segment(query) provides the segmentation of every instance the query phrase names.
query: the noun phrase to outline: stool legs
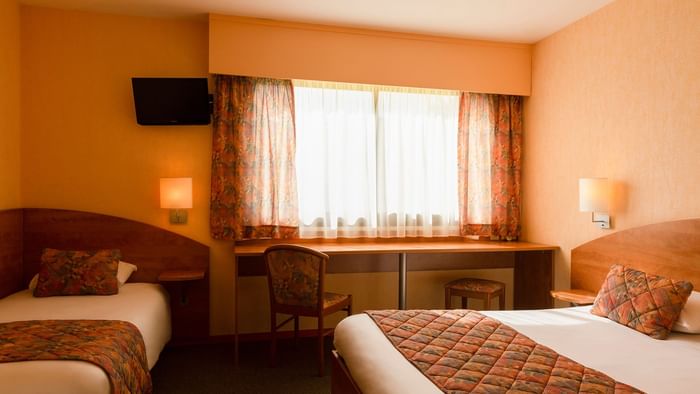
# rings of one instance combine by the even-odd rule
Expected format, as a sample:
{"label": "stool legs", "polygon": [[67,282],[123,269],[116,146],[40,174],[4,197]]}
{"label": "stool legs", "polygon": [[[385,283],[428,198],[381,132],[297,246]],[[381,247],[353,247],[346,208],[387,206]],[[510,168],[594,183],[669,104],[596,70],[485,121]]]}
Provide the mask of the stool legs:
{"label": "stool legs", "polygon": [[[493,294],[485,294],[483,295],[479,294],[479,297],[476,297],[476,294],[471,294],[471,297],[475,297],[483,300],[483,310],[491,310],[491,301],[494,296],[498,297],[499,301],[499,310],[505,310],[505,289],[503,289],[498,292]],[[451,289],[445,287],[445,309],[452,309],[452,299],[453,295]],[[460,294],[455,294],[460,297],[461,303],[461,309],[468,309],[468,297],[464,295]]]}
{"label": "stool legs", "polygon": [[[477,297],[483,301],[483,310],[491,310],[491,303],[493,296],[498,297],[498,301],[499,310],[505,310],[505,290],[501,290],[500,292],[493,294],[486,294],[481,297]],[[452,299],[453,295],[449,289],[445,289],[445,309],[452,309]],[[459,295],[461,302],[461,309],[468,309],[468,296]]]}

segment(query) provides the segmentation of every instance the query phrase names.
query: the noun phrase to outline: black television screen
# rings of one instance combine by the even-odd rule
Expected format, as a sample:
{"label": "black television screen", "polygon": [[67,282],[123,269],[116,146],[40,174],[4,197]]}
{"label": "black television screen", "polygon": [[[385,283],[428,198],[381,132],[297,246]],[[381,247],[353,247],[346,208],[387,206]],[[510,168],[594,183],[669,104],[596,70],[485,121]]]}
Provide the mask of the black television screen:
{"label": "black television screen", "polygon": [[132,81],[137,123],[141,125],[205,125],[210,123],[210,109],[207,78],[140,78],[134,77]]}

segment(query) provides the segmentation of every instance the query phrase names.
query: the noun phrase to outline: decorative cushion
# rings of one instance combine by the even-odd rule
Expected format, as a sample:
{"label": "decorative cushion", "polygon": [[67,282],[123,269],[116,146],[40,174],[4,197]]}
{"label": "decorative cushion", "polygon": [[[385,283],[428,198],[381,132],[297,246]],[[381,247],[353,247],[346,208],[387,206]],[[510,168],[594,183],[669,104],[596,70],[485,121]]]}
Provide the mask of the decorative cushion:
{"label": "decorative cushion", "polygon": [[672,330],[678,332],[693,334],[700,334],[700,292],[696,291],[693,291],[687,301],[680,314],[678,319],[674,325]]}
{"label": "decorative cushion", "polygon": [[484,293],[493,293],[505,288],[505,284],[492,280],[473,278],[462,278],[450,282],[445,285],[445,288],[451,288],[449,289]]}
{"label": "decorative cushion", "polygon": [[[117,274],[117,278],[119,282],[119,287],[123,286],[128,280],[131,275],[139,269],[136,265],[122,261],[119,261]],[[37,286],[38,278],[38,274],[35,274],[31,280],[28,286],[29,290],[33,291]]]}
{"label": "decorative cushion", "polygon": [[95,252],[77,251],[64,251],[53,249],[45,249],[41,258],[41,262],[36,289],[34,291],[34,296],[39,297],[66,295],[109,295],[118,293],[119,283],[117,277],[118,263],[120,259],[120,250],[100,250]]}
{"label": "decorative cushion", "polygon": [[693,288],[692,284],[686,281],[678,281],[650,274],[620,265],[613,265],[610,270],[594,302],[591,312],[596,315],[608,318],[616,322],[634,329],[656,339],[663,339],[667,337],[685,304]]}

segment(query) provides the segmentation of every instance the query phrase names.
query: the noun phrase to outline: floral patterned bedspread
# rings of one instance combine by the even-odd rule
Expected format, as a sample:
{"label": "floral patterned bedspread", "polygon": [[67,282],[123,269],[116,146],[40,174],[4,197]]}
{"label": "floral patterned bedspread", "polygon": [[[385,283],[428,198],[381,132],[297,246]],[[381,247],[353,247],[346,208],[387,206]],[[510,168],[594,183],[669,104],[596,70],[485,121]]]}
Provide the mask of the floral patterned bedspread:
{"label": "floral patterned bedspread", "polygon": [[0,324],[0,363],[10,362],[44,360],[78,360],[92,363],[102,368],[109,377],[113,394],[139,393],[152,393],[152,387],[143,338],[137,327],[128,322],[105,320],[34,320],[4,323]]}
{"label": "floral patterned bedspread", "polygon": [[474,311],[464,310],[380,310],[367,312],[392,343],[411,363],[444,392],[455,393],[603,393],[642,393],[637,389],[617,381],[600,372],[586,367],[528,338],[507,325]]}

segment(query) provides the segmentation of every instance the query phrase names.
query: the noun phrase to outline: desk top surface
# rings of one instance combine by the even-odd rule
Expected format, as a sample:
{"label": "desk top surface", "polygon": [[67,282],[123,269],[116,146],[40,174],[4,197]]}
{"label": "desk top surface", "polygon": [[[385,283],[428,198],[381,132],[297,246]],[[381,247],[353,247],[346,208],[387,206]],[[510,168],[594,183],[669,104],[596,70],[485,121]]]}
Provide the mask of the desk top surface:
{"label": "desk top surface", "polygon": [[292,243],[312,248],[328,254],[379,254],[402,253],[455,253],[478,252],[509,252],[532,251],[552,251],[558,249],[557,246],[525,242],[502,242],[465,240],[437,241],[428,240],[424,241],[403,241],[378,239],[376,240],[331,240],[327,241],[313,240],[267,241],[245,241],[235,245],[234,250],[236,256],[258,256],[263,254],[266,248],[272,245],[282,243]]}

